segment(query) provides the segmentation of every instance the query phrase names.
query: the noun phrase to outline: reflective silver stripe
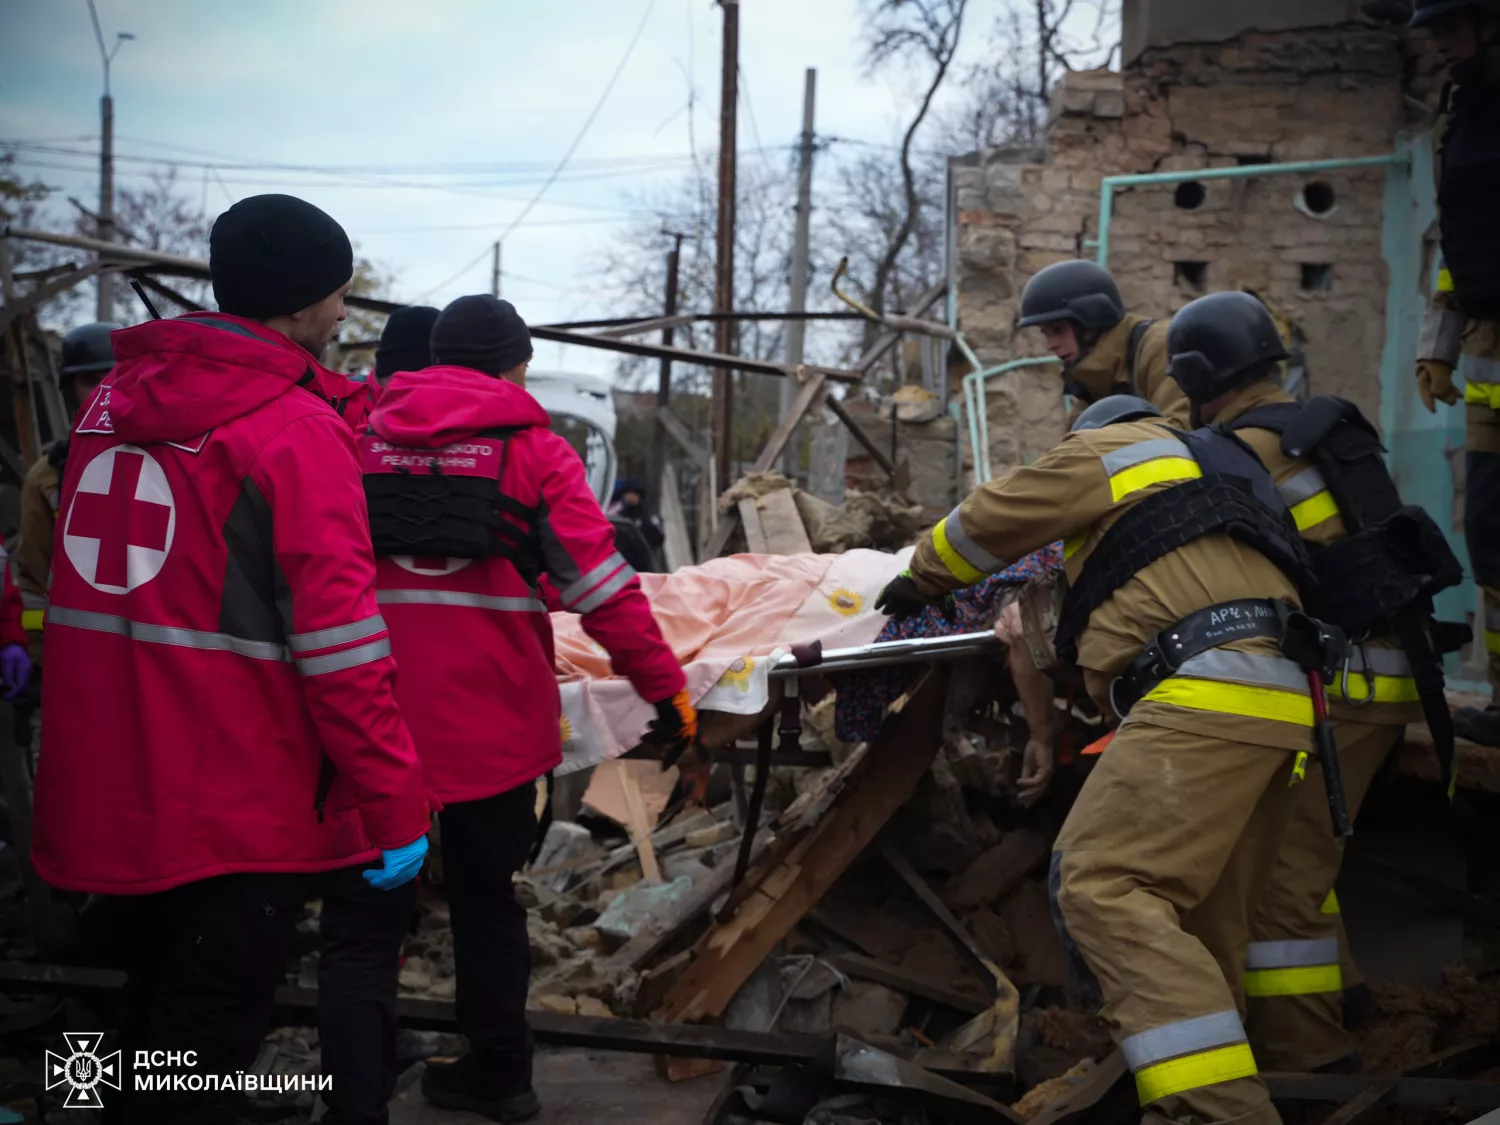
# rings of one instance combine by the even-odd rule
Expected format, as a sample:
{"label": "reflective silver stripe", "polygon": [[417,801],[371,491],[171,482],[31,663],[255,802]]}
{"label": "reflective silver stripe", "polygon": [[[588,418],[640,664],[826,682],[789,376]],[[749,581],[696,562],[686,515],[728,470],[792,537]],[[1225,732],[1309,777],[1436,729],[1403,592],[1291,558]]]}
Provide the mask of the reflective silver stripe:
{"label": "reflective silver stripe", "polygon": [[1489,385],[1500,384],[1500,361],[1491,358],[1471,355],[1464,355],[1461,373],[1467,383]]}
{"label": "reflective silver stripe", "polygon": [[1279,486],[1278,489],[1288,507],[1292,507],[1322,492],[1327,491],[1327,485],[1319,470],[1315,467],[1310,467]]}
{"label": "reflective silver stripe", "polygon": [[592,587],[604,579],[620,566],[625,565],[626,561],[619,552],[614,552],[608,558],[561,591],[559,595],[564,606],[571,607],[571,603],[589,592]]}
{"label": "reflective silver stripe", "polygon": [[296,661],[299,672],[306,677],[349,669],[391,655],[390,638],[383,638],[377,641],[322,656],[302,658]]}
{"label": "reflective silver stripe", "polygon": [[47,604],[46,596],[22,589],[20,592],[23,607],[29,609],[45,609]]}
{"label": "reflective silver stripe", "polygon": [[1234,682],[1309,694],[1307,675],[1297,664],[1283,657],[1214,649],[1190,658],[1180,666],[1176,676],[1221,681]]}
{"label": "reflective silver stripe", "polygon": [[123,617],[50,605],[46,612],[46,622],[122,636],[132,640],[212,651],[226,651],[254,659],[277,662],[290,660],[289,652],[284,646],[273,643],[254,641],[225,634],[135,622]]}
{"label": "reflective silver stripe", "polygon": [[1192,459],[1190,452],[1182,442],[1174,438],[1160,438],[1136,443],[1101,455],[1101,460],[1107,473],[1112,476],[1127,468],[1152,460],[1170,457]]}
{"label": "reflective silver stripe", "polygon": [[570,607],[573,612],[580,614],[586,614],[598,608],[627,585],[637,575],[630,566],[625,565],[613,576],[586,597]]}
{"label": "reflective silver stripe", "polygon": [[1405,653],[1399,649],[1371,648],[1356,646],[1351,657],[1350,672],[1356,676],[1370,671],[1379,676],[1406,677],[1413,674],[1409,660]]}
{"label": "reflective silver stripe", "polygon": [[1339,959],[1338,938],[1321,939],[1248,942],[1246,968],[1250,970],[1314,966],[1337,963]]}
{"label": "reflective silver stripe", "polygon": [[420,604],[468,607],[509,612],[546,612],[546,607],[540,599],[525,597],[506,597],[454,591],[425,589],[392,589],[377,591],[377,601],[382,604]]}
{"label": "reflective silver stripe", "polygon": [[1131,1071],[1136,1071],[1165,1060],[1247,1040],[1238,1012],[1232,1009],[1180,1021],[1131,1035],[1119,1044]]}
{"label": "reflective silver stripe", "polygon": [[381,616],[377,614],[363,620],[351,624],[288,636],[288,645],[293,653],[307,652],[365,638],[384,630],[386,626]]}
{"label": "reflective silver stripe", "polygon": [[955,508],[944,521],[944,532],[949,544],[967,561],[976,569],[986,573],[1000,569],[1004,562],[986,551],[971,539],[964,530],[959,515],[959,509]]}

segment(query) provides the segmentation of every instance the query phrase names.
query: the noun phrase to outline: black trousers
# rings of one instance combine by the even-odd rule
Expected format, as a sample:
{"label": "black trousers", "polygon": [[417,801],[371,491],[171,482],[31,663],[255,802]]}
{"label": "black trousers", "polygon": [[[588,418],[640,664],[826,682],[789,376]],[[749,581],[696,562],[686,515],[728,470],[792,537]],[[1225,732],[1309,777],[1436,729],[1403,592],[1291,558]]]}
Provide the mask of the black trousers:
{"label": "black trousers", "polygon": [[1465,532],[1471,568],[1476,584],[1486,588],[1500,586],[1500,454],[1470,450],[1465,455]]}
{"label": "black trousers", "polygon": [[331,1112],[323,1118],[324,1125],[387,1125],[387,1102],[394,1092],[397,982],[400,951],[415,911],[418,885],[416,879],[389,892],[372,888],[361,876],[362,867],[343,869],[314,879],[314,892],[322,894],[321,941],[318,981],[322,1074],[331,1079],[331,1088],[322,1095]]}
{"label": "black trousers", "polygon": [[457,1018],[477,1060],[502,1094],[530,1089],[534,1046],[525,1015],[530,972],[530,949],[525,910],[515,900],[512,878],[526,862],[536,832],[535,787],[529,783],[486,799],[448,804],[440,813],[444,867],[455,950]]}
{"label": "black trousers", "polygon": [[[155,894],[112,898],[100,903],[98,921],[107,921],[119,962],[128,974],[119,1029],[122,1070],[121,1091],[103,1090],[106,1125],[213,1125],[236,1121],[241,1095],[210,1092],[135,1090],[135,1077],[231,1075],[252,1065],[269,1025],[275,989],[282,979],[288,948],[305,895],[305,875],[235,874],[202,880]],[[136,1051],[196,1052],[196,1066],[134,1068]]]}

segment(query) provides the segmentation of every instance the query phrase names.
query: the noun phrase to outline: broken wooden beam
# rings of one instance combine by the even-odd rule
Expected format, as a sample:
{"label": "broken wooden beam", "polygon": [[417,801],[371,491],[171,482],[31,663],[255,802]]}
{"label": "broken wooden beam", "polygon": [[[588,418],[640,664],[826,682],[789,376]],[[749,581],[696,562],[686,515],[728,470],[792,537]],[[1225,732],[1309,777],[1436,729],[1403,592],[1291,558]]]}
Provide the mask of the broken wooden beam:
{"label": "broken wooden beam", "polygon": [[974,1016],[986,1011],[990,1005],[986,1000],[971,993],[961,993],[932,980],[860,954],[845,953],[826,958],[829,965],[848,976],[881,984],[914,997],[934,1002]]}
{"label": "broken wooden beam", "polygon": [[694,962],[670,991],[663,1009],[666,1020],[689,1021],[720,1016],[731,999],[777,945],[818,902],[913,791],[939,750],[947,693],[948,671],[940,666],[929,671],[899,709],[889,717],[865,755],[867,766],[857,783],[843,789],[820,820],[774,870],[770,871],[729,922],[713,927],[696,946]]}

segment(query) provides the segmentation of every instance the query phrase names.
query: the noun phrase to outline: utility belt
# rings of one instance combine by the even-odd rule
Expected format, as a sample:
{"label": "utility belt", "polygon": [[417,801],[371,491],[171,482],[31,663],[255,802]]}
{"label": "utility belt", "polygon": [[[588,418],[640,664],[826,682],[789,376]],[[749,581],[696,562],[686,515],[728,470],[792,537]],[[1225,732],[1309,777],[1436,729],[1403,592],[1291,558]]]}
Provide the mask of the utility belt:
{"label": "utility belt", "polygon": [[[1335,836],[1349,836],[1351,827],[1336,746],[1328,714],[1325,687],[1340,667],[1347,664],[1349,645],[1342,630],[1319,621],[1283,601],[1270,599],[1237,599],[1201,609],[1157,634],[1110,687],[1110,701],[1117,714],[1125,716],[1133,706],[1163,682],[1178,673],[1187,660],[1236,641],[1260,638],[1274,639],[1281,654],[1305,673],[1313,707],[1314,748],[1322,767]],[[1309,752],[1301,751],[1293,768],[1296,778],[1304,777]]]}

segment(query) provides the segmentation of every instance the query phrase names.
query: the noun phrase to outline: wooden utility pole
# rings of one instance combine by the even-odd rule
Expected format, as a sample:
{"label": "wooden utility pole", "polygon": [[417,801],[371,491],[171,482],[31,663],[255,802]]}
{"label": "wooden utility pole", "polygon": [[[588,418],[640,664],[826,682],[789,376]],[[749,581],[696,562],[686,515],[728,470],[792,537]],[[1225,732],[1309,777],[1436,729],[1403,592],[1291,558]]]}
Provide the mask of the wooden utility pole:
{"label": "wooden utility pole", "polygon": [[[672,360],[664,356],[660,361],[656,404],[658,413],[654,425],[648,486],[654,493],[661,488],[662,473],[665,462],[666,430],[660,411],[670,405],[670,393]],[[675,243],[666,258],[666,281],[663,317],[670,318],[677,313],[681,246],[685,236],[681,233],[669,232]],[[662,346],[666,348],[674,347],[675,329],[670,323],[662,330]],[[658,511],[663,497],[658,497]]]}
{"label": "wooden utility pole", "polygon": [[491,293],[493,297],[499,298],[501,294],[501,272],[502,242],[497,240],[493,245],[492,279]]}
{"label": "wooden utility pole", "polygon": [[[815,139],[814,124],[816,69],[808,67],[805,73],[802,137],[800,146],[798,194],[789,286],[789,310],[795,313],[805,312],[809,269],[812,172]],[[804,320],[794,318],[787,323],[787,363],[794,366],[803,363],[806,324]],[[789,378],[780,386],[780,412],[783,419],[789,414],[799,389]],[[789,441],[783,460],[783,473],[792,478],[800,461],[799,441]]]}
{"label": "wooden utility pole", "polygon": [[[115,242],[116,230],[114,214],[113,106],[110,84],[110,68],[113,58],[125,41],[134,40],[134,35],[127,32],[118,32],[112,49],[106,47],[94,0],[88,0],[88,6],[103,66],[104,85],[101,103],[100,196],[97,237],[101,243]],[[100,272],[97,283],[96,321],[109,322],[114,320],[113,273]]]}
{"label": "wooden utility pole", "polygon": [[[734,252],[736,217],[736,141],[738,60],[739,0],[719,0],[723,13],[716,261],[715,312],[726,314],[734,310]],[[732,372],[719,367],[713,373],[713,425],[718,487],[721,491],[732,485],[733,405]],[[715,322],[715,352],[735,355],[737,348],[736,325],[726,317]]]}

